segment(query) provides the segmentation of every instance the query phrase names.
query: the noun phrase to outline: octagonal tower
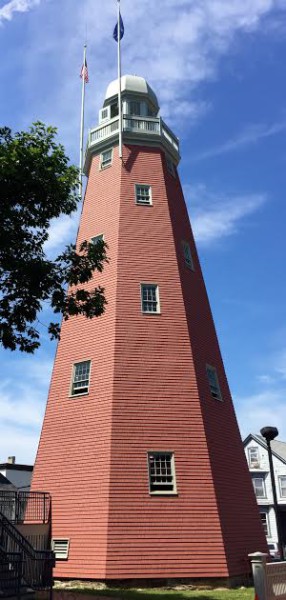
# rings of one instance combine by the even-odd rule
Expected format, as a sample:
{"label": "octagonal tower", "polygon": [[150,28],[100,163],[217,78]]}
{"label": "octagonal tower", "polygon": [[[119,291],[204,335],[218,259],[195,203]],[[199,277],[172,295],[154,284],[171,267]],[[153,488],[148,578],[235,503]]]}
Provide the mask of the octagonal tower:
{"label": "octagonal tower", "polygon": [[99,283],[105,287],[108,305],[104,316],[91,320],[75,316],[63,323],[55,361],[46,412],[33,476],[33,488],[49,491],[52,496],[52,538],[57,554],[56,577],[120,580],[124,579],[235,578],[245,574],[247,553],[265,549],[265,540],[245,458],[177,168],[180,159],[178,139],[160,117],[157,96],[143,78],[125,75],[122,79],[123,127],[123,160],[118,157],[119,126],[117,94],[118,80],[108,86],[98,126],[89,132],[85,168],[88,179],[77,242],[103,236],[108,245],[109,263],[102,274],[95,273],[90,289]]}

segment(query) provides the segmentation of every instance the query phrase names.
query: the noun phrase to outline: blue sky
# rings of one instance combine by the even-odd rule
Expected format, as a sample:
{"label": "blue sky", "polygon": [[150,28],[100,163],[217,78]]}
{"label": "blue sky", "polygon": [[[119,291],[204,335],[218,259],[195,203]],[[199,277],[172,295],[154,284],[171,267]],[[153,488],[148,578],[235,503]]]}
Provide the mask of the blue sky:
{"label": "blue sky", "polygon": [[[286,333],[285,270],[286,108],[285,104],[286,0],[156,0],[120,0],[126,32],[123,41],[123,72],[144,76],[158,95],[162,116],[180,138],[182,159],[180,173],[201,260],[228,377],[242,435],[258,431],[264,425],[276,425],[280,431],[280,438],[286,440]],[[95,126],[108,82],[116,77],[116,45],[112,37],[116,16],[116,0],[0,0],[1,87],[0,92],[1,123],[17,130],[26,128],[37,119],[58,127],[59,137],[73,162],[78,163],[80,93],[80,73],[83,45],[86,36],[88,45],[87,55],[90,81],[87,87],[86,127]],[[18,462],[32,462],[36,452],[56,345],[49,341],[43,328],[42,348],[34,357],[1,351],[0,410],[0,462],[15,454]],[[77,219],[61,218],[53,225],[47,251],[53,255],[76,236]],[[45,310],[39,319],[48,323],[49,315]]]}

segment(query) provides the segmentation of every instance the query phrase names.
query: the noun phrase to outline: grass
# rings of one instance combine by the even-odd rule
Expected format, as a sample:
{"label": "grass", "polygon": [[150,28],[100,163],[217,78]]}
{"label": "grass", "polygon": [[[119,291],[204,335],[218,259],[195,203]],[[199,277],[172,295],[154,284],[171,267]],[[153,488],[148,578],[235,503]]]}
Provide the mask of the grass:
{"label": "grass", "polygon": [[109,587],[105,589],[91,589],[87,587],[74,587],[66,589],[58,589],[55,595],[55,600],[75,600],[75,596],[82,594],[93,596],[100,598],[104,597],[111,598],[115,598],[119,600],[189,600],[254,600],[254,588],[202,590],[189,590],[185,589],[177,590],[169,590],[165,588],[148,588],[144,589],[139,588],[133,589],[115,588]]}

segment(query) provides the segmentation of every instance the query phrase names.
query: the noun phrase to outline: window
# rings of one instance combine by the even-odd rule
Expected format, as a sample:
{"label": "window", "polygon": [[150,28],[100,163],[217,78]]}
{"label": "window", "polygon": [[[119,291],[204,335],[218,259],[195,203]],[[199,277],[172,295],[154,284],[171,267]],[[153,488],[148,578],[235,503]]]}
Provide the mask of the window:
{"label": "window", "polygon": [[286,476],[280,476],[278,477],[279,481],[280,494],[281,498],[285,498],[286,496]]}
{"label": "window", "polygon": [[159,299],[159,295],[158,286],[153,284],[141,284],[141,300],[142,312],[147,313],[160,313]]}
{"label": "window", "polygon": [[109,106],[105,108],[102,108],[99,112],[99,118],[100,122],[102,122],[110,119],[110,108]]}
{"label": "window", "polygon": [[173,162],[171,158],[166,154],[166,159],[167,169],[171,175],[173,175],[174,178],[176,175],[175,167]]}
{"label": "window", "polygon": [[210,390],[212,397],[218,400],[222,400],[222,397],[219,385],[218,378],[216,370],[213,366],[207,365],[206,368],[207,376],[210,388]]}
{"label": "window", "polygon": [[190,247],[190,245],[188,242],[184,241],[182,243],[184,257],[186,265],[192,270],[194,270],[194,265]]}
{"label": "window", "polygon": [[102,169],[112,164],[112,149],[110,149],[102,152],[101,155],[100,165],[101,169]]}
{"label": "window", "polygon": [[130,101],[129,104],[129,115],[134,116],[140,116],[141,112],[140,108],[140,102],[134,101]]}
{"label": "window", "polygon": [[258,447],[249,447],[248,449],[249,463],[249,467],[252,468],[257,468],[260,466],[259,463],[259,454]]}
{"label": "window", "polygon": [[150,493],[157,494],[169,494],[176,493],[175,473],[174,462],[174,455],[170,452],[150,452],[148,455],[149,479],[149,485]]}
{"label": "window", "polygon": [[136,198],[136,203],[142,205],[151,205],[152,203],[151,190],[151,186],[147,185],[144,185],[136,184],[135,188]]}
{"label": "window", "polygon": [[79,395],[88,393],[89,388],[90,370],[91,361],[82,361],[84,362],[75,363],[73,368],[72,387],[71,391],[71,395]]}
{"label": "window", "polygon": [[256,497],[257,498],[265,498],[265,492],[264,479],[262,478],[253,478],[252,480]]}
{"label": "window", "polygon": [[51,548],[55,554],[56,559],[66,559],[68,558],[69,546],[69,539],[61,539],[53,538],[51,541]]}
{"label": "window", "polygon": [[91,238],[91,244],[92,242],[95,246],[99,241],[104,241],[104,235],[102,234],[100,234]]}
{"label": "window", "polygon": [[118,102],[114,102],[116,103],[111,104],[110,110],[111,118],[115,118],[119,113]]}
{"label": "window", "polygon": [[261,512],[260,515],[261,520],[266,537],[267,536],[269,536],[268,518],[268,514],[265,512]]}

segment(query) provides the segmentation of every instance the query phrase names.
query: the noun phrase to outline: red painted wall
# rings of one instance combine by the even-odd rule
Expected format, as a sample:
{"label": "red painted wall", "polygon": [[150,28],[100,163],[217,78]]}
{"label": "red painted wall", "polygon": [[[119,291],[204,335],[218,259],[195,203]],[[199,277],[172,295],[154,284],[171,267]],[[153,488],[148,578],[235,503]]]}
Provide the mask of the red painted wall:
{"label": "red painted wall", "polygon": [[[110,263],[101,275],[96,274],[95,282],[105,286],[109,305],[104,316],[90,321],[77,317],[64,323],[56,358],[45,419],[33,478],[33,488],[50,491],[53,499],[53,537],[70,538],[69,561],[57,561],[55,577],[118,579],[133,578],[223,577],[245,573],[245,560],[248,552],[265,549],[265,540],[240,438],[179,180],[167,172],[163,153],[158,148],[124,147],[124,168],[120,164],[116,148],[112,166],[100,172],[97,157],[93,158],[79,232],[79,242],[103,232],[109,247]],[[177,496],[153,496],[149,494],[147,459],[148,451],[174,451],[177,486]],[[87,396],[70,398],[68,394],[73,362],[92,359],[90,392]],[[141,282],[159,284],[161,315],[141,314],[140,287]],[[220,402],[211,398],[205,371],[206,362],[217,368],[224,400]],[[135,204],[135,183],[152,185],[153,206],[139,206]],[[181,245],[182,239],[190,241],[195,265],[194,273],[185,265]]]}

